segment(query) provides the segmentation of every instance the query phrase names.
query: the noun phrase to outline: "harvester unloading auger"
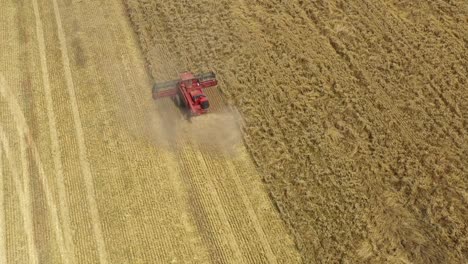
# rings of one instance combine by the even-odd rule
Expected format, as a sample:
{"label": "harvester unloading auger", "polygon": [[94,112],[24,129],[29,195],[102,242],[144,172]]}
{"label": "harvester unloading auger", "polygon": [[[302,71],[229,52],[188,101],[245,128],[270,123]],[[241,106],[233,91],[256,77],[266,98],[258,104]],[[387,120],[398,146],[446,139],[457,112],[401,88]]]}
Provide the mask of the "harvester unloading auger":
{"label": "harvester unloading auger", "polygon": [[152,93],[155,100],[166,97],[171,97],[179,107],[186,109],[190,117],[191,116],[195,116],[207,113],[209,108],[209,101],[203,90],[203,89],[217,85],[216,75],[212,72],[195,75],[190,72],[184,72],[180,74],[180,79],[167,82],[154,84]]}

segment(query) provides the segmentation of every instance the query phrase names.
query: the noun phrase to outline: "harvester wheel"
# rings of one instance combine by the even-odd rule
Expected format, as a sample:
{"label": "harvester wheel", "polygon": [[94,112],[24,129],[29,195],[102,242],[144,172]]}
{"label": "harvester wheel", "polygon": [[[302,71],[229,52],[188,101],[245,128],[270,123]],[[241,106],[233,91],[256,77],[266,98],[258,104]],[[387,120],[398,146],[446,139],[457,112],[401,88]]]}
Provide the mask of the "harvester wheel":
{"label": "harvester wheel", "polygon": [[181,99],[179,94],[178,93],[175,97],[175,102],[178,107],[183,107],[183,104],[182,99]]}

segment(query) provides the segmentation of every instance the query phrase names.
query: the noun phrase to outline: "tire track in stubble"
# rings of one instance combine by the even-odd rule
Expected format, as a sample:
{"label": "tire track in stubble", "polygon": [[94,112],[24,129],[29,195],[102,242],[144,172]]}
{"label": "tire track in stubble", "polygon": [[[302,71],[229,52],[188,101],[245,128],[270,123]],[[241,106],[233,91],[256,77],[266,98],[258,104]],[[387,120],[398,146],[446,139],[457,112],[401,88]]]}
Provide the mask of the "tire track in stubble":
{"label": "tire track in stubble", "polygon": [[[20,210],[22,215],[24,230],[26,235],[27,241],[28,250],[29,258],[28,257],[29,262],[34,264],[39,263],[39,259],[34,237],[34,232],[32,212],[29,189],[24,190],[21,185],[19,174],[11,156],[10,153],[11,148],[9,144],[8,139],[4,131],[3,126],[0,125],[0,144],[4,154],[9,166],[12,173],[12,176],[18,196],[20,204]],[[22,164],[23,168],[23,172],[28,169],[23,159]],[[20,141],[24,141],[23,135],[19,134]],[[23,178],[29,177],[29,173],[28,175],[23,175]],[[20,152],[23,152],[23,148],[22,147]],[[24,183],[24,185],[29,184],[30,183]]]}
{"label": "tire track in stubble", "polygon": [[67,44],[57,0],[52,0],[55,19],[56,19],[57,29],[62,55],[62,62],[64,69],[67,89],[69,94],[77,138],[79,153],[79,157],[84,179],[85,180],[86,194],[89,206],[93,229],[98,251],[100,263],[108,263],[108,256],[105,243],[100,225],[101,223],[98,209],[92,173],[87,155],[86,145],[76,96],[75,89],[70,66],[70,61],[68,55],[68,51]]}
{"label": "tire track in stubble", "polygon": [[6,84],[6,82],[2,74],[0,72],[0,98],[4,98],[8,105],[16,124],[17,133],[20,140],[26,140],[32,151],[33,159],[38,169],[39,175],[46,198],[47,204],[51,212],[50,217],[57,241],[57,245],[59,249],[62,259],[65,259],[64,253],[65,251],[63,237],[57,211],[57,206],[54,200],[53,195],[49,187],[48,177],[45,174],[44,169],[37,146],[31,137],[31,133],[21,109],[16,98],[11,93]]}
{"label": "tire track in stubble", "polygon": [[64,181],[64,174],[62,160],[62,156],[57,131],[56,118],[54,110],[50,85],[49,73],[47,63],[46,49],[42,21],[40,17],[37,0],[32,0],[36,21],[36,37],[38,44],[41,67],[43,86],[45,94],[47,114],[49,126],[49,132],[51,141],[53,161],[57,179],[59,200],[59,204],[63,227],[63,232],[67,258],[63,259],[65,263],[70,263],[68,257],[70,257],[72,263],[76,263],[72,234],[70,226],[70,214],[68,208],[66,189]]}
{"label": "tire track in stubble", "polygon": [[3,151],[1,147],[0,148],[0,264],[7,264],[7,255],[6,234],[5,212],[5,211],[4,200],[5,202],[4,195],[4,172],[3,155]]}
{"label": "tire track in stubble", "polygon": [[[232,176],[230,180],[234,183],[234,186],[225,191],[235,192],[236,196],[240,197],[240,201],[247,212],[249,222],[252,224],[255,231],[256,237],[260,243],[260,248],[264,250],[264,257],[266,258],[267,262],[272,264],[277,263],[277,258],[273,252],[270,244],[267,239],[256,213],[241,183],[240,178],[236,171],[233,169],[234,164],[228,160],[225,154],[218,154],[218,158],[209,152],[202,152],[202,156],[209,169],[214,172],[218,171],[217,164],[221,164],[217,160],[221,159],[223,164],[227,164],[222,169],[226,174]],[[248,237],[240,231],[236,236],[243,240],[247,245],[249,241],[255,241],[252,237]],[[243,227],[242,219],[234,218],[229,218],[229,220],[233,226]],[[241,216],[233,211],[232,210],[231,215]],[[216,184],[215,188],[223,189],[223,186],[219,186]],[[230,199],[226,192],[225,199]],[[229,181],[221,181],[224,185]],[[223,174],[213,173],[216,175],[221,175]],[[233,209],[232,207],[227,209]],[[257,263],[257,260],[253,261]]]}
{"label": "tire track in stubble", "polygon": [[[184,180],[193,194],[190,203],[193,216],[203,240],[210,245],[209,252],[213,261],[219,261],[223,260],[224,263],[229,263],[230,257],[220,242],[225,239],[229,246],[232,256],[236,261],[232,263],[245,263],[238,244],[236,240],[231,227],[228,223],[228,221],[218,194],[210,179],[203,180],[202,175],[209,175],[207,167],[202,163],[204,162],[192,145],[191,149],[184,148],[178,151],[180,156],[180,160],[185,161],[181,166],[182,174],[186,176]],[[203,192],[202,184],[208,191]],[[179,147],[183,145],[178,142]],[[225,231],[219,233],[220,229]],[[206,201],[211,201],[211,205]]]}

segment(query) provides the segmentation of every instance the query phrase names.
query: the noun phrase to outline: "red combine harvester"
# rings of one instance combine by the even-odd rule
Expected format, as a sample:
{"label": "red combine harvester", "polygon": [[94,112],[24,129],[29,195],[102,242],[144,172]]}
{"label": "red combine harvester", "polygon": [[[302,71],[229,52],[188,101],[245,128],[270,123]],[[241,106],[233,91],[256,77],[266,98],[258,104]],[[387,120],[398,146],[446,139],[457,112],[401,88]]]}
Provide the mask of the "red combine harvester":
{"label": "red combine harvester", "polygon": [[203,90],[205,88],[212,87],[217,85],[216,75],[212,72],[194,75],[190,72],[184,72],[180,74],[180,79],[163,83],[156,83],[153,87],[153,98],[155,100],[166,97],[171,97],[179,107],[186,109],[191,116],[195,116],[204,114],[208,112],[209,105],[209,101]]}

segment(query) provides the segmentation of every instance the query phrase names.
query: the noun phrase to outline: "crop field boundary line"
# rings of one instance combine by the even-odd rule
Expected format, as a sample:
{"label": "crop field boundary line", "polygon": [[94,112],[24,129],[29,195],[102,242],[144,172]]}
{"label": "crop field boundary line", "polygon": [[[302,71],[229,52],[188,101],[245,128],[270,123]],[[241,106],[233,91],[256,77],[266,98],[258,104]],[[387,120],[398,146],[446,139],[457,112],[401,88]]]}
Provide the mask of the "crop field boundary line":
{"label": "crop field boundary line", "polygon": [[85,182],[86,190],[86,196],[88,200],[93,230],[96,242],[100,263],[108,263],[108,255],[100,224],[100,218],[96,198],[94,184],[87,153],[83,129],[77,102],[71,70],[65,33],[63,27],[59,8],[57,0],[52,0],[54,13],[57,26],[57,30],[60,46],[61,47],[62,61],[66,82],[67,89],[69,94],[77,138],[79,153],[79,158]]}
{"label": "crop field boundary line", "polygon": [[[59,200],[59,204],[63,227],[63,233],[67,254],[67,258],[63,259],[65,263],[70,263],[68,257],[70,258],[72,263],[76,263],[74,251],[74,247],[72,238],[72,234],[70,226],[70,219],[66,195],[66,190],[64,182],[64,174],[62,160],[62,155],[57,132],[56,117],[53,107],[53,103],[50,85],[49,70],[48,70],[44,35],[42,23],[39,12],[37,0],[33,0],[33,4],[36,21],[36,36],[38,44],[41,66],[44,92],[46,101],[47,115],[49,126],[49,130],[51,142],[54,167],[57,179]],[[61,252],[63,257],[65,255]]]}

